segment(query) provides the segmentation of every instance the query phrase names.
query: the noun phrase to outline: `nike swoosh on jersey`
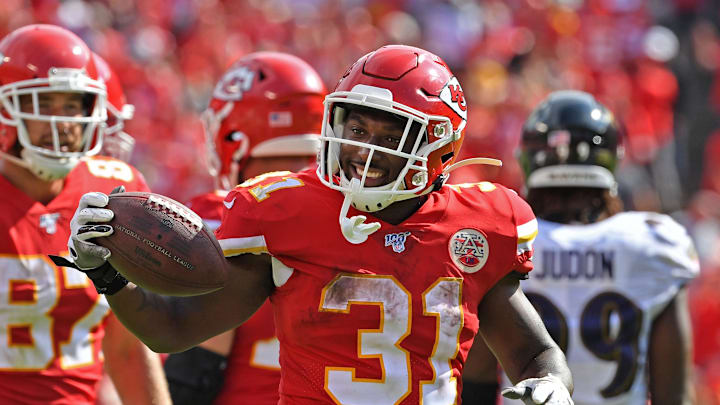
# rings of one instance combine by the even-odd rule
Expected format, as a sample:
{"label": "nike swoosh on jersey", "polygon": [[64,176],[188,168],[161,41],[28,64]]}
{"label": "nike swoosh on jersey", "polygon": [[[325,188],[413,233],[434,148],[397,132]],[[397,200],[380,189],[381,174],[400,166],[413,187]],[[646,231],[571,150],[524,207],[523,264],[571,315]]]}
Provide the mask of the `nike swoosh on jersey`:
{"label": "nike swoosh on jersey", "polygon": [[228,210],[232,208],[235,202],[236,197],[229,202],[225,201],[223,201],[223,204]]}

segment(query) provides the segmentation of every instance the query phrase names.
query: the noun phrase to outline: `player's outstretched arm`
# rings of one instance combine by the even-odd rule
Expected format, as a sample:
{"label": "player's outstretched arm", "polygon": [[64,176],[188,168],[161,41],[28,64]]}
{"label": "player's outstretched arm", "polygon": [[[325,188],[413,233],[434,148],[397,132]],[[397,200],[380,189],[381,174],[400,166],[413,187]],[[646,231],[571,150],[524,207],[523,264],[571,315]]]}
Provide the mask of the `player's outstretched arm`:
{"label": "player's outstretched arm", "polygon": [[264,302],[273,290],[273,286],[270,256],[264,254],[260,255],[245,254],[228,259],[228,280],[225,287],[212,293],[189,297],[172,297],[155,294],[131,283],[116,293],[106,297],[114,313],[123,324],[153,350],[157,352],[176,352],[188,349],[220,333],[235,327],[249,318]]}
{"label": "player's outstretched arm", "polygon": [[653,404],[666,405],[682,405],[695,403],[695,395],[692,377],[692,332],[687,303],[687,289],[683,288],[655,320],[652,327],[649,352],[650,382],[650,391]]}
{"label": "player's outstretched arm", "polygon": [[146,346],[128,331],[112,314],[107,321],[106,332],[103,342],[103,351],[105,359],[105,368],[112,381],[116,391],[122,402],[127,404],[170,405],[171,400],[159,355],[150,351]]}
{"label": "player's outstretched arm", "polygon": [[[94,243],[97,239],[113,235],[113,227],[106,224],[114,218],[114,212],[105,208],[110,200],[107,194],[92,192],[82,196],[70,224],[71,230],[68,247],[72,261],[59,257],[50,257],[59,266],[73,267],[86,273],[94,284],[98,292],[105,294],[117,318],[150,348],[157,352],[175,352],[185,350],[238,325],[248,319],[265,301],[273,289],[271,262],[270,256],[246,254],[233,257],[225,262],[228,278],[224,287],[211,293],[189,297],[172,297],[155,294],[127,281],[106,260],[113,254],[109,249]],[[111,194],[125,192],[122,186],[113,190]],[[137,274],[150,270],[134,269]],[[201,271],[202,262],[196,270]]]}
{"label": "player's outstretched arm", "polygon": [[[521,395],[516,397],[504,389],[503,394],[512,398],[521,399],[527,404],[573,404],[568,395],[573,391],[572,378],[564,355],[549,335],[539,316],[521,290],[517,276],[512,272],[493,287],[484,297],[478,309],[481,334],[503,367],[511,381],[517,384],[513,389]],[[544,397],[548,390],[551,395]]]}

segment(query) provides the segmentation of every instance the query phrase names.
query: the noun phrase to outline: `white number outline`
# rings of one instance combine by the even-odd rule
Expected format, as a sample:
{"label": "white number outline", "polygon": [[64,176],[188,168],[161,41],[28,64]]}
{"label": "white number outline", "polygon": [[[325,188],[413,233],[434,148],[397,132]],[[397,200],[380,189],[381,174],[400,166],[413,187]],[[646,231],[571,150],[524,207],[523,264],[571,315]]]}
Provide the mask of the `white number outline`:
{"label": "white number outline", "polygon": [[[435,342],[432,353],[429,359],[433,373],[433,380],[420,380],[421,399],[433,404],[454,404],[457,396],[457,378],[452,375],[452,360],[456,358],[459,352],[460,344],[460,335],[464,322],[457,323],[453,326],[451,322],[446,322],[451,318],[443,315],[447,310],[460,309],[460,319],[465,319],[462,307],[462,278],[441,277],[422,294],[423,315],[436,317]],[[447,294],[450,290],[454,293],[449,297],[456,306],[442,305],[451,303],[439,296],[435,305],[430,304],[434,295],[440,295]],[[443,334],[456,337],[453,343],[448,339],[443,339],[440,332],[444,329],[455,332]],[[438,375],[448,377],[449,383],[445,384],[443,380],[438,378]],[[425,394],[426,386],[434,388]]]}
{"label": "white number outline", "polygon": [[[55,321],[51,314],[56,308],[60,299],[60,283],[58,268],[51,262],[47,256],[38,254],[31,255],[0,254],[0,261],[18,261],[15,265],[29,268],[42,265],[46,275],[51,274],[48,280],[50,288],[54,289],[54,298],[43,313],[47,323],[46,328],[36,328],[38,322],[22,323],[14,323],[10,321],[6,324],[9,330],[9,326],[28,326],[32,344],[13,345],[14,349],[36,351],[36,359],[42,362],[28,367],[16,367],[9,363],[0,367],[0,371],[7,372],[24,372],[46,370],[57,358],[60,369],[71,369],[85,366],[93,363],[97,355],[89,331],[100,324],[109,313],[109,305],[99,305],[105,302],[104,297],[99,295],[86,313],[75,321],[69,328],[68,339],[55,342],[52,334],[53,325]],[[46,306],[38,301],[37,291],[38,287],[37,278],[19,278],[11,276],[7,278],[8,309],[12,311],[12,306]],[[31,303],[27,302],[11,303],[10,298],[10,288],[13,281],[29,282],[35,285],[35,302]],[[59,271],[63,271],[63,285],[65,289],[85,288],[89,286],[89,281],[83,273],[73,274],[76,270],[61,268]],[[73,353],[69,349],[73,347],[79,347],[78,352]],[[1,266],[4,272],[8,271],[9,266]],[[61,353],[57,353],[56,344]],[[4,350],[10,350],[9,344]]]}
{"label": "white number outline", "polygon": [[[255,187],[251,188],[248,192],[255,198],[257,202],[261,202],[270,197],[271,193],[281,189],[301,187],[305,185],[302,181],[294,177],[283,177],[282,179]],[[248,188],[253,186],[270,177],[286,176],[292,174],[292,172],[286,171],[277,171],[275,172],[271,172],[260,175],[241,183],[238,187],[244,188]]]}
{"label": "white number outline", "polygon": [[279,342],[278,337],[274,336],[266,339],[261,339],[254,342],[251,350],[250,361],[250,365],[254,367],[259,368],[276,371],[280,370],[279,357]]}
{"label": "white number outline", "polygon": [[[345,296],[344,307],[329,308],[327,297],[343,279],[366,280],[389,280],[397,290],[403,292],[407,307],[404,333],[393,341],[392,345],[405,355],[406,391],[399,395],[385,395],[384,399],[396,404],[404,400],[412,391],[412,372],[410,362],[410,353],[400,346],[403,340],[412,333],[412,298],[410,292],[396,279],[390,275],[360,275],[343,273],[337,276],[323,288],[320,299],[319,311],[348,314],[352,305],[377,305],[380,309],[379,327],[375,329],[358,329],[357,357],[362,359],[376,358],[380,361],[381,379],[356,378],[354,367],[326,366],[324,389],[336,404],[352,403],[348,399],[348,393],[363,392],[363,401],[358,403],[376,404],[377,400],[368,389],[367,383],[387,384],[389,376],[383,358],[384,353],[374,354],[363,354],[363,337],[369,334],[385,335],[386,319],[385,302],[369,299],[355,299]],[[462,306],[462,278],[443,277],[438,279],[422,293],[423,316],[432,316],[436,318],[435,342],[428,361],[433,372],[433,380],[420,380],[421,403],[425,401],[434,404],[455,404],[457,399],[457,378],[452,376],[452,362],[459,353],[459,339],[464,323],[464,316]],[[440,340],[441,328],[452,323],[443,323],[446,308],[439,304],[448,304],[448,299],[436,299],[450,291],[451,310],[458,311],[461,320],[448,335],[456,336],[454,342]],[[333,387],[332,376],[338,376],[333,380],[349,376],[351,381],[342,387]],[[402,318],[401,311],[394,311],[395,318]],[[443,354],[452,352],[452,357],[446,359]],[[446,382],[439,379],[438,375],[450,379]],[[354,388],[349,385],[359,383],[362,387]],[[380,290],[371,288],[364,291],[375,291]],[[396,308],[399,303],[389,303]],[[426,390],[429,385],[435,389]]]}
{"label": "white number outline", "polygon": [[114,179],[126,182],[130,182],[133,180],[134,176],[133,172],[129,165],[121,161],[98,158],[91,158],[86,161],[88,170],[93,176],[101,178]]}

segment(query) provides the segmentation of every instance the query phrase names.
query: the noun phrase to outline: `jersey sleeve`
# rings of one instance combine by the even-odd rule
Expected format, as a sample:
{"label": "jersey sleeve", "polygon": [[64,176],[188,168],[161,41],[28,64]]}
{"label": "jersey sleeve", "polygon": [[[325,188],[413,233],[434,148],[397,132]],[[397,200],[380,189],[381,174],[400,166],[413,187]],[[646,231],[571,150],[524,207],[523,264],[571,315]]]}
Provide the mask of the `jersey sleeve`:
{"label": "jersey sleeve", "polygon": [[515,262],[512,270],[525,274],[529,273],[533,268],[532,258],[533,254],[533,244],[538,232],[538,225],[534,214],[528,203],[519,196],[513,190],[504,189],[508,197],[513,214],[517,239],[517,246]]}
{"label": "jersey sleeve", "polygon": [[648,231],[648,236],[653,242],[648,244],[647,255],[643,266],[651,278],[665,285],[683,285],[699,275],[699,259],[693,242],[684,227],[667,215],[651,214],[645,220]]}
{"label": "jersey sleeve", "polygon": [[268,253],[267,245],[263,230],[261,221],[256,219],[255,210],[257,205],[252,195],[239,186],[230,191],[223,201],[221,222],[215,233],[225,257],[231,257],[249,253],[254,254]]}
{"label": "jersey sleeve", "polygon": [[302,249],[303,240],[288,230],[297,229],[305,229],[313,226],[309,221],[307,213],[302,207],[309,198],[306,193],[307,185],[301,174],[286,171],[266,173],[242,183],[229,192],[222,202],[223,212],[220,227],[216,230],[216,235],[227,257],[250,253],[256,254],[267,253],[276,257],[285,256],[288,252]]}

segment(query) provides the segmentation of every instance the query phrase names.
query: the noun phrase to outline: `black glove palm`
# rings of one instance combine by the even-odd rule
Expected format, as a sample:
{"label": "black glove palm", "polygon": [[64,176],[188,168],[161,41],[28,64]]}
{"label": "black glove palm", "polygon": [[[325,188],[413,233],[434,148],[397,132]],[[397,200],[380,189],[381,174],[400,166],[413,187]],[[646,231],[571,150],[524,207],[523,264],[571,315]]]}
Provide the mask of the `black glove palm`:
{"label": "black glove palm", "polygon": [[124,277],[111,266],[109,262],[106,262],[98,268],[82,270],[74,263],[60,256],[48,255],[55,265],[63,267],[69,267],[74,268],[83,272],[90,278],[94,285],[96,290],[100,294],[111,295],[122,289],[129,282]]}

